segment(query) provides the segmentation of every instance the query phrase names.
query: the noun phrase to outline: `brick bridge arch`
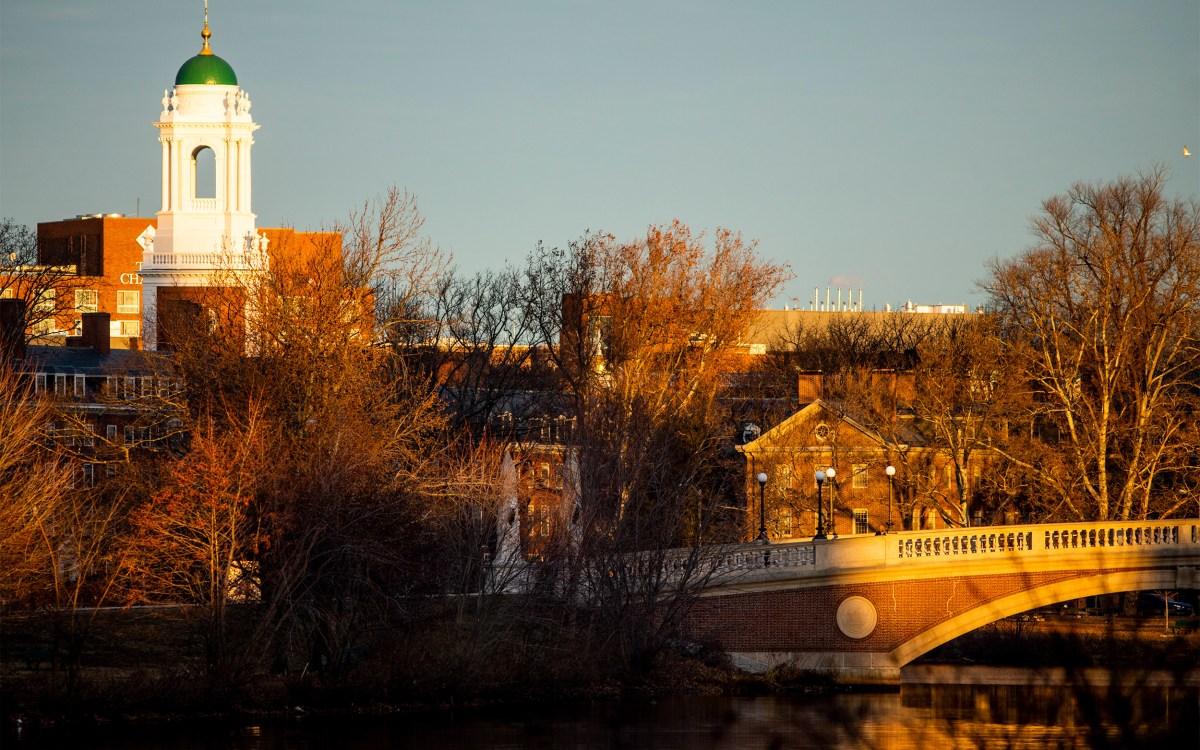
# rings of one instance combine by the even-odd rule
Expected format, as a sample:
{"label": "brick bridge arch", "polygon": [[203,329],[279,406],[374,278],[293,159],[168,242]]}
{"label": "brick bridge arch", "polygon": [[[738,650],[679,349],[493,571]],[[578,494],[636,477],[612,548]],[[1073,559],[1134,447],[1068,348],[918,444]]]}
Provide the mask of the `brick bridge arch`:
{"label": "brick bridge arch", "polygon": [[895,684],[902,666],[939,645],[1003,617],[1070,599],[1141,589],[1185,589],[1200,586],[1200,525],[1195,521],[1159,522],[1034,525],[900,533],[774,545],[748,544],[721,551],[714,575],[689,614],[688,627],[694,638],[717,642],[742,665],[762,669],[785,664],[827,674],[845,683]]}

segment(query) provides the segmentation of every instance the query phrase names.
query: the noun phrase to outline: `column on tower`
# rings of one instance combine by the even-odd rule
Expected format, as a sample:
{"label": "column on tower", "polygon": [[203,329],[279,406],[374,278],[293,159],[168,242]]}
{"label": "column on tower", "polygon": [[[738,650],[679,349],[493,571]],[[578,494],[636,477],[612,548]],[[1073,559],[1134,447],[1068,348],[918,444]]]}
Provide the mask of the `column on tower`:
{"label": "column on tower", "polygon": [[169,139],[164,137],[160,137],[160,142],[162,146],[161,204],[164,210],[169,210],[169,184],[170,150]]}

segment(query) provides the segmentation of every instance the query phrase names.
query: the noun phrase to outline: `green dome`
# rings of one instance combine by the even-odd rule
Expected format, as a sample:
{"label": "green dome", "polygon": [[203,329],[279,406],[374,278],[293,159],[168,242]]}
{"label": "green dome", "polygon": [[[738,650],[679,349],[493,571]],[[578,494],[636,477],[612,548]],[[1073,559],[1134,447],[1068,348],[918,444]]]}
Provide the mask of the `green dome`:
{"label": "green dome", "polygon": [[237,85],[236,74],[230,65],[223,59],[211,53],[206,54],[202,52],[187,60],[178,71],[175,81],[175,86],[196,84],[207,85]]}

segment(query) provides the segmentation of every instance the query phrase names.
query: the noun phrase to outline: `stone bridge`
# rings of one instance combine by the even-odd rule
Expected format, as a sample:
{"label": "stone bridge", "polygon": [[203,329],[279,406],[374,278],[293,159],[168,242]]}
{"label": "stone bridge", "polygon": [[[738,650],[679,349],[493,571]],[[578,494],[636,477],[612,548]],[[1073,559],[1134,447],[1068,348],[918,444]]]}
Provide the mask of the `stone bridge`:
{"label": "stone bridge", "polygon": [[695,638],[718,642],[742,666],[765,669],[784,664],[824,674],[847,684],[897,684],[901,667],[942,643],[1001,618],[1035,608],[1085,596],[1148,589],[1190,589],[1200,586],[1200,520],[1008,526],[896,533],[782,544],[751,543],[724,550],[715,562],[716,571],[689,616],[688,627]]}

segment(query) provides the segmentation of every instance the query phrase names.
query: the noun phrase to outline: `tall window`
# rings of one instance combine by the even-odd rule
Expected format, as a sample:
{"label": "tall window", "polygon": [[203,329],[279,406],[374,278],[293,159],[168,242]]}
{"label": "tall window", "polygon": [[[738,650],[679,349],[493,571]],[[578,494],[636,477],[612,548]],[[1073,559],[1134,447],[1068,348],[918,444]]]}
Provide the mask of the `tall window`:
{"label": "tall window", "polygon": [[117,313],[130,313],[135,314],[140,312],[140,292],[136,291],[131,291],[117,290]]}
{"label": "tall window", "polygon": [[56,289],[46,289],[38,293],[36,300],[33,305],[33,310],[40,313],[54,313],[56,302]]}
{"label": "tall window", "polygon": [[785,497],[787,492],[791,488],[792,472],[792,466],[785,464],[780,464],[775,467],[774,476],[767,486],[773,495],[777,497]]}
{"label": "tall window", "polygon": [[793,514],[790,508],[785,506],[777,509],[776,526],[776,531],[778,536],[783,537],[790,537],[793,533]]}
{"label": "tall window", "polygon": [[98,312],[98,291],[94,290],[75,290],[75,311],[82,313],[91,313]]}
{"label": "tall window", "polygon": [[926,508],[924,511],[924,515],[925,521],[923,525],[924,529],[933,530],[938,528],[938,522],[937,524],[938,514],[934,508]]}
{"label": "tall window", "polygon": [[55,374],[55,395],[62,396],[67,396],[68,394],[67,376],[64,374]]}
{"label": "tall window", "polygon": [[868,466],[865,464],[854,464],[852,467],[852,487],[856,489],[868,488]]}
{"label": "tall window", "polygon": [[193,175],[194,179],[193,186],[193,198],[200,199],[212,199],[216,197],[216,175],[215,154],[211,148],[204,146],[194,151],[192,157]]}
{"label": "tall window", "polygon": [[86,377],[82,374],[74,374],[74,395],[78,398],[83,398],[86,394]]}
{"label": "tall window", "polygon": [[865,534],[869,532],[868,513],[866,509],[855,509],[853,512],[854,534]]}

